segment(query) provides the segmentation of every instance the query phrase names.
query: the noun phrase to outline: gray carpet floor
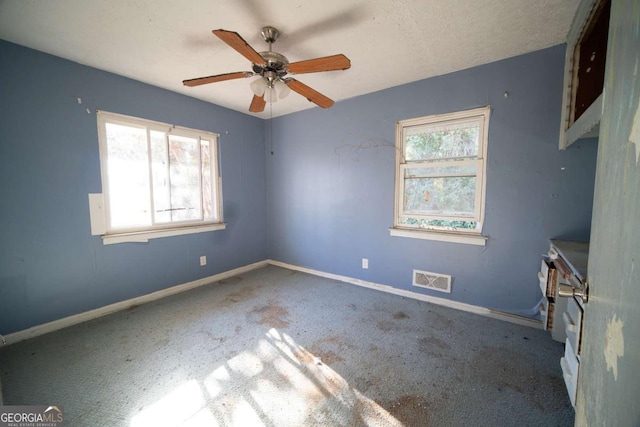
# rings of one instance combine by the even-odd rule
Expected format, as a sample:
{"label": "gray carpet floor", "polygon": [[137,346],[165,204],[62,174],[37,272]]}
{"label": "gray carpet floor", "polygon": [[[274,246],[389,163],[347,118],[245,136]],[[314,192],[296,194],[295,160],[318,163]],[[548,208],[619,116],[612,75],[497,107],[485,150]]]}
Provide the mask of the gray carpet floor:
{"label": "gray carpet floor", "polygon": [[59,405],[69,426],[461,426],[572,426],[574,417],[558,364],[564,348],[546,332],[268,265],[258,270],[22,342],[0,348],[0,373],[5,405]]}

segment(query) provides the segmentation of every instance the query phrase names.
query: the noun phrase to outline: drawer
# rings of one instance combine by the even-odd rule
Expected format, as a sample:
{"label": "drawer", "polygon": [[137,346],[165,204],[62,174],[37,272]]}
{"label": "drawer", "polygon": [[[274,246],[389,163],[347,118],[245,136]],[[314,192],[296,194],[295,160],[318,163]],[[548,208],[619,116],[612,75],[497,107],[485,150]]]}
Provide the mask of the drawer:
{"label": "drawer", "polygon": [[567,362],[571,372],[577,374],[579,365],[579,360],[575,355],[575,351],[571,344],[571,343],[568,339],[565,343],[565,350],[564,357]]}
{"label": "drawer", "polygon": [[577,387],[577,372],[575,373],[571,372],[568,361],[565,357],[561,357],[561,365],[563,377],[568,394],[573,407],[575,408],[575,402]]}
{"label": "drawer", "polygon": [[575,409],[575,404],[577,388],[577,382],[579,367],[579,363],[570,344],[569,340],[567,340],[565,348],[565,356],[561,358],[561,367],[565,384],[572,404]]}
{"label": "drawer", "polygon": [[546,283],[546,279],[548,275],[550,264],[550,262],[545,259],[542,259],[541,264],[539,277],[543,277],[545,281],[545,285]]}
{"label": "drawer", "polygon": [[543,295],[549,297],[554,298],[556,297],[557,279],[557,271],[553,263],[548,259],[546,258],[541,261],[541,267],[538,273],[539,284],[541,291]]}
{"label": "drawer", "polygon": [[582,309],[574,298],[569,298],[567,302],[567,308],[563,315],[563,322],[565,326],[567,341],[570,343],[576,357],[580,354],[582,317],[583,315]]}
{"label": "drawer", "polygon": [[582,326],[583,311],[581,307],[578,303],[575,298],[569,298],[567,305],[567,312],[573,321],[574,324],[577,331],[580,331]]}
{"label": "drawer", "polygon": [[545,297],[539,307],[541,318],[541,322],[544,330],[550,330],[549,324],[549,320],[552,319],[552,316],[549,316],[549,302],[547,298]]}
{"label": "drawer", "polygon": [[552,339],[559,342],[564,343],[567,338],[565,325],[563,323],[563,315],[567,310],[567,298],[561,297],[554,299],[549,298],[551,302],[549,312],[549,316],[552,317],[550,330],[551,330]]}
{"label": "drawer", "polygon": [[552,332],[552,338],[557,341],[563,342],[566,340],[566,336],[564,332],[564,328],[558,316],[562,314],[557,311],[558,304],[553,299],[545,297],[542,302],[539,309],[540,311],[542,324],[545,330]]}
{"label": "drawer", "polygon": [[[538,272],[539,285],[543,296],[547,296],[547,276],[541,271]],[[544,260],[543,263],[544,265]]]}

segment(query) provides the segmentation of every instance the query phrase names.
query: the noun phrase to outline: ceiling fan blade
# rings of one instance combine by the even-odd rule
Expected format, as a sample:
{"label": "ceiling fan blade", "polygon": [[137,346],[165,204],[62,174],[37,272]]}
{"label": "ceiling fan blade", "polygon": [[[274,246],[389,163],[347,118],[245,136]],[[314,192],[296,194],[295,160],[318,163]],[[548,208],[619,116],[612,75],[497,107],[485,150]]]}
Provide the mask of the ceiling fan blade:
{"label": "ceiling fan blade", "polygon": [[257,64],[266,65],[265,61],[260,54],[253,49],[238,33],[221,29],[211,31],[215,35],[250,61]]}
{"label": "ceiling fan blade", "polygon": [[327,108],[331,107],[334,103],[334,101],[322,94],[316,91],[310,87],[294,79],[288,79],[284,81],[292,90],[305,97],[310,101],[314,103],[323,108]]}
{"label": "ceiling fan blade", "polygon": [[249,111],[252,112],[256,113],[264,111],[265,105],[266,105],[266,101],[264,100],[264,96],[260,96],[254,95],[254,96],[250,105]]}
{"label": "ceiling fan blade", "polygon": [[310,73],[326,71],[344,70],[350,68],[351,64],[350,60],[344,54],[338,54],[330,56],[297,62],[289,64],[287,68],[288,72],[296,74]]}
{"label": "ceiling fan blade", "polygon": [[216,82],[249,77],[253,76],[253,72],[232,72],[234,73],[229,73],[198,78],[183,80],[183,85],[192,87]]}

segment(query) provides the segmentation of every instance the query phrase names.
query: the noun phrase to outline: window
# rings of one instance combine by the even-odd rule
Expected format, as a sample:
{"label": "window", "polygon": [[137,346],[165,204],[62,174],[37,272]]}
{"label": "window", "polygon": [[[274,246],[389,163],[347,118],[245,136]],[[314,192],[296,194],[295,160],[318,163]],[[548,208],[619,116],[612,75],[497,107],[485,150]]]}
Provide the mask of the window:
{"label": "window", "polygon": [[391,235],[453,241],[483,245],[486,239],[481,234],[484,215],[486,154],[490,107],[483,107],[478,109],[406,120],[397,123],[396,136],[397,159],[396,166],[395,219]]}
{"label": "window", "polygon": [[[105,235],[116,235],[160,231],[159,236],[181,234],[224,227],[222,222],[217,153],[217,134],[184,128],[100,111],[98,115],[98,127],[104,201]],[[175,232],[167,234],[167,229]]]}

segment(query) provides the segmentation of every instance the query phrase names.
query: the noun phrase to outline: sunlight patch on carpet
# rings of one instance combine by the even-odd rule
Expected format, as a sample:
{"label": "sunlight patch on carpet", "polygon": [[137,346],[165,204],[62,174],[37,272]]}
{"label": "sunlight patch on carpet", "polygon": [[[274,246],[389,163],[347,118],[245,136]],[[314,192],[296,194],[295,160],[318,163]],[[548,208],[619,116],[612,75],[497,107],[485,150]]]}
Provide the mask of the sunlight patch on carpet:
{"label": "sunlight patch on carpet", "polygon": [[171,427],[216,426],[320,425],[366,425],[399,427],[403,425],[380,405],[350,385],[346,379],[315,355],[300,345],[290,336],[272,327],[255,345],[253,351],[244,351],[230,358],[204,378],[190,379],[160,400],[145,408],[131,419],[130,427],[154,426]]}

